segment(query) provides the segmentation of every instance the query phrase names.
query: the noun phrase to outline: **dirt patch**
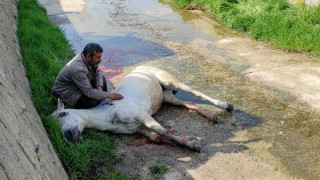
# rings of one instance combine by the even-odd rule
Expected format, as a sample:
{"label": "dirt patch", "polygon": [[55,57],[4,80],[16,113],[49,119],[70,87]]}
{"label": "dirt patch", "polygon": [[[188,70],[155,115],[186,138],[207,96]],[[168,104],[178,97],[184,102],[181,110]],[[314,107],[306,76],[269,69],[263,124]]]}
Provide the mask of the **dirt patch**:
{"label": "dirt patch", "polygon": [[[164,179],[237,179],[241,178],[246,179],[254,178],[287,179],[292,179],[282,171],[276,168],[281,168],[279,161],[263,149],[271,145],[258,138],[251,137],[247,134],[247,130],[254,126],[258,126],[262,120],[243,111],[242,108],[236,106],[235,111],[231,114],[222,111],[214,107],[211,107],[204,104],[199,104],[203,107],[213,109],[218,113],[219,118],[219,122],[215,123],[205,118],[194,112],[181,108],[164,105],[159,112],[154,118],[158,121],[166,128],[176,130],[179,135],[193,136],[201,139],[202,149],[200,154],[175,144],[165,144],[159,145],[151,143],[145,138],[139,135],[116,135],[118,144],[118,154],[121,160],[116,166],[116,169],[122,172],[130,179],[151,179],[160,177]],[[185,83],[193,84],[201,77],[202,81],[197,83],[201,85],[197,88],[213,97],[225,100],[229,98],[229,90],[222,89],[238,80],[238,84],[244,80],[236,77],[225,80],[220,88],[219,77],[227,77],[233,73],[213,64],[207,64],[212,70],[219,69],[219,73],[208,73],[201,68],[202,63],[191,61],[195,56],[185,52],[183,56],[168,57],[155,62],[143,63],[162,68],[174,74]],[[163,175],[152,174],[151,167],[159,164],[163,164],[169,167],[169,171]],[[253,84],[248,83],[244,83],[242,88],[257,89]],[[185,74],[179,74],[180,70],[187,66],[191,66],[186,69],[193,69]],[[258,149],[261,150],[262,157],[254,155]],[[205,81],[208,87],[202,86]],[[132,68],[128,68],[124,73],[128,72]],[[212,82],[208,83],[209,78]],[[116,78],[117,81],[122,78]]]}

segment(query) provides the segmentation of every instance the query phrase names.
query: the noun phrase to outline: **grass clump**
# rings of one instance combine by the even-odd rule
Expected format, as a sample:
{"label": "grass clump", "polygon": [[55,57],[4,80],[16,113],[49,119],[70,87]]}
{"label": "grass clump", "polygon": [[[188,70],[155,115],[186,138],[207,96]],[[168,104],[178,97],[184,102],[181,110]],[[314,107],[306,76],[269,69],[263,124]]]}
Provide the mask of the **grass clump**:
{"label": "grass clump", "polygon": [[205,7],[210,11],[211,15],[228,26],[239,31],[247,32],[255,38],[264,41],[270,42],[280,49],[298,52],[311,52],[320,56],[320,6],[306,6],[302,1],[298,1],[294,4],[289,4],[287,0],[267,0],[263,1],[251,0],[189,0],[170,0],[176,5],[181,8],[185,8],[192,4],[192,6]]}
{"label": "grass clump", "polygon": [[[38,4],[37,0],[18,0],[18,13],[19,21],[17,33],[21,50],[23,61],[30,84],[32,93],[32,99],[47,131],[50,139],[58,155],[68,174],[71,179],[95,179],[99,176],[108,176],[108,174],[100,174],[96,173],[96,168],[104,168],[106,173],[111,170],[111,166],[115,161],[115,144],[114,139],[104,134],[93,131],[86,131],[83,135],[84,139],[82,143],[78,144],[71,143],[65,140],[62,135],[60,125],[51,119],[50,114],[56,109],[56,100],[51,94],[51,89],[56,76],[65,63],[75,55],[60,29],[49,21],[45,10]],[[115,177],[119,174],[111,172],[111,177]]]}
{"label": "grass clump", "polygon": [[166,174],[164,173],[168,172],[169,169],[167,165],[161,164],[157,164],[155,165],[150,167],[150,169],[151,173],[155,175],[156,174]]}
{"label": "grass clump", "polygon": [[167,165],[163,164],[157,164],[150,167],[150,169],[151,173],[156,180],[161,179],[161,176],[168,172],[169,169]]}

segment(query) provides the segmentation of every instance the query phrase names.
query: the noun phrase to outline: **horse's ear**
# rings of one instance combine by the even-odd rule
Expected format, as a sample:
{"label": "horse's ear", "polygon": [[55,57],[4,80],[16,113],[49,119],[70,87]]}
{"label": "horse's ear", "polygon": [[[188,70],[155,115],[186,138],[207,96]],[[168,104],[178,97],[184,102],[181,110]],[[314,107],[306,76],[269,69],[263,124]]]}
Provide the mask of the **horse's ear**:
{"label": "horse's ear", "polygon": [[57,110],[61,110],[64,109],[64,104],[61,99],[58,98]]}

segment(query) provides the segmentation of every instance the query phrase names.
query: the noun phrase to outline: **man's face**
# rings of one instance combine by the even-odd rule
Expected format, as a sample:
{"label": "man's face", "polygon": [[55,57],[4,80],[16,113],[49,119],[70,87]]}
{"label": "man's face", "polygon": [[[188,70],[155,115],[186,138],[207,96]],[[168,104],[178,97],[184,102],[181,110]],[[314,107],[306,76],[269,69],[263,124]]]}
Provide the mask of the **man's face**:
{"label": "man's face", "polygon": [[102,53],[98,52],[96,53],[91,57],[92,56],[88,55],[86,57],[87,63],[91,66],[93,67],[98,65],[101,61],[102,55]]}

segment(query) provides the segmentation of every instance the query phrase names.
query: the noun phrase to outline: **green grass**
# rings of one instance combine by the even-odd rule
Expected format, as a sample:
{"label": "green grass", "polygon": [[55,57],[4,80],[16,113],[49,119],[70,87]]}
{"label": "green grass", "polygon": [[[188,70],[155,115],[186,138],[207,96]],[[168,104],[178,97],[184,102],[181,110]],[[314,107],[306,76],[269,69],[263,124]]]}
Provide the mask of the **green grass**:
{"label": "green grass", "polygon": [[285,50],[297,52],[310,52],[319,56],[320,54],[320,6],[306,6],[303,1],[299,1],[295,4],[288,4],[287,0],[266,0],[262,1],[258,0],[183,0],[171,0],[172,3],[181,8],[185,8],[191,4],[203,9],[208,9],[210,14],[221,22],[234,29],[240,31],[247,32],[253,37],[260,40],[272,43],[275,47]]}
{"label": "green grass", "polygon": [[[50,139],[56,151],[68,174],[71,179],[96,179],[99,177],[109,177],[117,179],[124,179],[121,174],[112,171],[112,164],[116,161],[115,150],[115,142],[113,138],[101,133],[93,131],[87,131],[83,133],[84,138],[83,142],[79,144],[70,143],[63,138],[59,124],[50,118],[50,114],[56,109],[56,100],[51,94],[51,89],[56,76],[65,63],[72,58],[74,54],[63,33],[59,28],[50,22],[44,9],[38,4],[36,0],[18,0],[18,13],[19,21],[17,33],[21,50],[23,61],[30,84],[32,93],[32,99],[46,129]],[[96,167],[104,168],[103,175],[95,172]]]}
{"label": "green grass", "polygon": [[150,168],[151,173],[155,175],[156,174],[165,174],[169,169],[167,165],[161,164],[157,164],[151,167]]}
{"label": "green grass", "polygon": [[167,165],[163,164],[156,164],[154,165],[149,168],[151,172],[152,176],[153,174],[154,179],[159,180],[160,180],[162,175],[163,175],[169,171],[169,167]]}

